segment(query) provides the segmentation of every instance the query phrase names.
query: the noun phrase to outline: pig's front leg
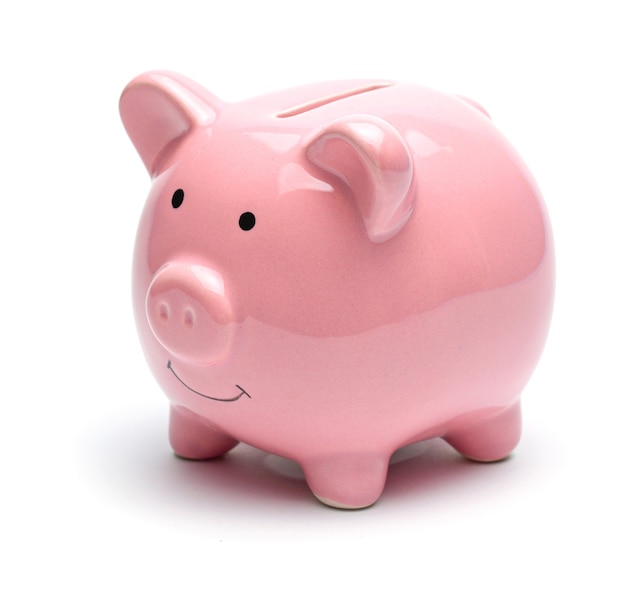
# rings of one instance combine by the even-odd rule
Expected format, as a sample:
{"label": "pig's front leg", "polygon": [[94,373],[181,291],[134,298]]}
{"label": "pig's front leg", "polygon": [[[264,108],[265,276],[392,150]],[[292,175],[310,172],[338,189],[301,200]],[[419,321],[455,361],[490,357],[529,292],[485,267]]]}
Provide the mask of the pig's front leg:
{"label": "pig's front leg", "polygon": [[469,415],[460,426],[449,431],[443,438],[460,453],[466,457],[476,461],[489,462],[501,460],[509,456],[519,441],[521,433],[521,413],[519,399],[513,405],[498,412],[492,413]]}
{"label": "pig's front leg", "polygon": [[170,413],[169,436],[171,447],[178,456],[189,459],[199,460],[219,457],[237,445],[237,440],[214,429],[209,423],[185,408],[171,405]]}
{"label": "pig's front leg", "polygon": [[386,480],[390,456],[384,454],[347,453],[325,456],[304,460],[301,464],[304,470],[307,482],[311,490],[318,499],[329,506],[346,509],[358,509],[372,505],[380,496],[384,487]]}

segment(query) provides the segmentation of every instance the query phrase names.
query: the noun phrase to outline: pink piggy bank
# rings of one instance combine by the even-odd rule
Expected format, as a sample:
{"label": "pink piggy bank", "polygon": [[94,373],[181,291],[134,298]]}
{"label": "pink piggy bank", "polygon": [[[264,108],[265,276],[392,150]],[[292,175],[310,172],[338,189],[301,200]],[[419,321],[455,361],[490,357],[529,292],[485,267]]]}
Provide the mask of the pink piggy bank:
{"label": "pink piggy bank", "polygon": [[539,191],[524,164],[481,107],[468,100],[416,86],[385,81],[344,81],[305,86],[236,103],[223,102],[189,79],[173,73],[153,72],[136,77],[125,89],[119,102],[123,124],[154,182],[137,231],[132,291],[138,332],[150,368],[171,401],[170,440],[175,453],[190,460],[219,457],[241,441],[300,463],[311,491],[326,505],[356,509],[375,503],[383,490],[391,454],[400,446],[439,436],[471,460],[492,461],[508,457],[520,437],[520,395],[539,359],[548,331],[554,292],[554,252],[549,222]]}

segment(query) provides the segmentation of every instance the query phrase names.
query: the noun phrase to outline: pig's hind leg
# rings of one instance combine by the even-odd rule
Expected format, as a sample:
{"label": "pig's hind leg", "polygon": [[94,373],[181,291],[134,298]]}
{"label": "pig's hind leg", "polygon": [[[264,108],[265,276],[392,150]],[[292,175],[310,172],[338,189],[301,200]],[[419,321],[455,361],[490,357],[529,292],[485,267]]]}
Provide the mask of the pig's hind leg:
{"label": "pig's hind leg", "polygon": [[486,462],[491,462],[501,460],[509,456],[519,441],[521,433],[521,413],[519,399],[510,406],[500,410],[485,410],[467,415],[452,425],[451,430],[442,437],[460,453],[471,460]]}

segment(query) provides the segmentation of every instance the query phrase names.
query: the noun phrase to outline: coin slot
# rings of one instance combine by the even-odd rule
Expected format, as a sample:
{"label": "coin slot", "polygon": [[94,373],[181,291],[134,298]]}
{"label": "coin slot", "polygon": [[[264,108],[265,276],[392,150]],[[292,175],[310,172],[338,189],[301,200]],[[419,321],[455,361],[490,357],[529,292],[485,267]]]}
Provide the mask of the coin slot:
{"label": "coin slot", "polygon": [[299,105],[288,109],[276,115],[279,118],[285,118],[295,116],[312,110],[339,100],[384,88],[394,84],[389,82],[384,82],[346,91],[321,98],[308,102]]}

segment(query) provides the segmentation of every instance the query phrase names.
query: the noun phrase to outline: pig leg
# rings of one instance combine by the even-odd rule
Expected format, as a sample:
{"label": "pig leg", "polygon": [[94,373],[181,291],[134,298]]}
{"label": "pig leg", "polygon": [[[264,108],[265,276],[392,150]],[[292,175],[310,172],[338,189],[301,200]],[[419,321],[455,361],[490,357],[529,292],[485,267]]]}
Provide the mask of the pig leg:
{"label": "pig leg", "polygon": [[184,458],[198,460],[219,457],[238,444],[237,440],[216,430],[206,421],[184,408],[171,406],[170,413],[169,435],[171,447],[177,455]]}
{"label": "pig leg", "polygon": [[473,417],[470,416],[460,428],[452,430],[443,437],[449,444],[466,457],[473,460],[486,462],[497,461],[505,458],[513,451],[519,440],[521,433],[521,413],[519,399],[513,405],[495,413],[487,413],[482,416],[478,414]]}
{"label": "pig leg", "polygon": [[314,458],[303,462],[302,465],[308,485],[315,496],[322,502],[332,507],[347,509],[358,509],[372,505],[381,495],[386,481],[389,459],[388,455],[356,454],[340,454]]}

